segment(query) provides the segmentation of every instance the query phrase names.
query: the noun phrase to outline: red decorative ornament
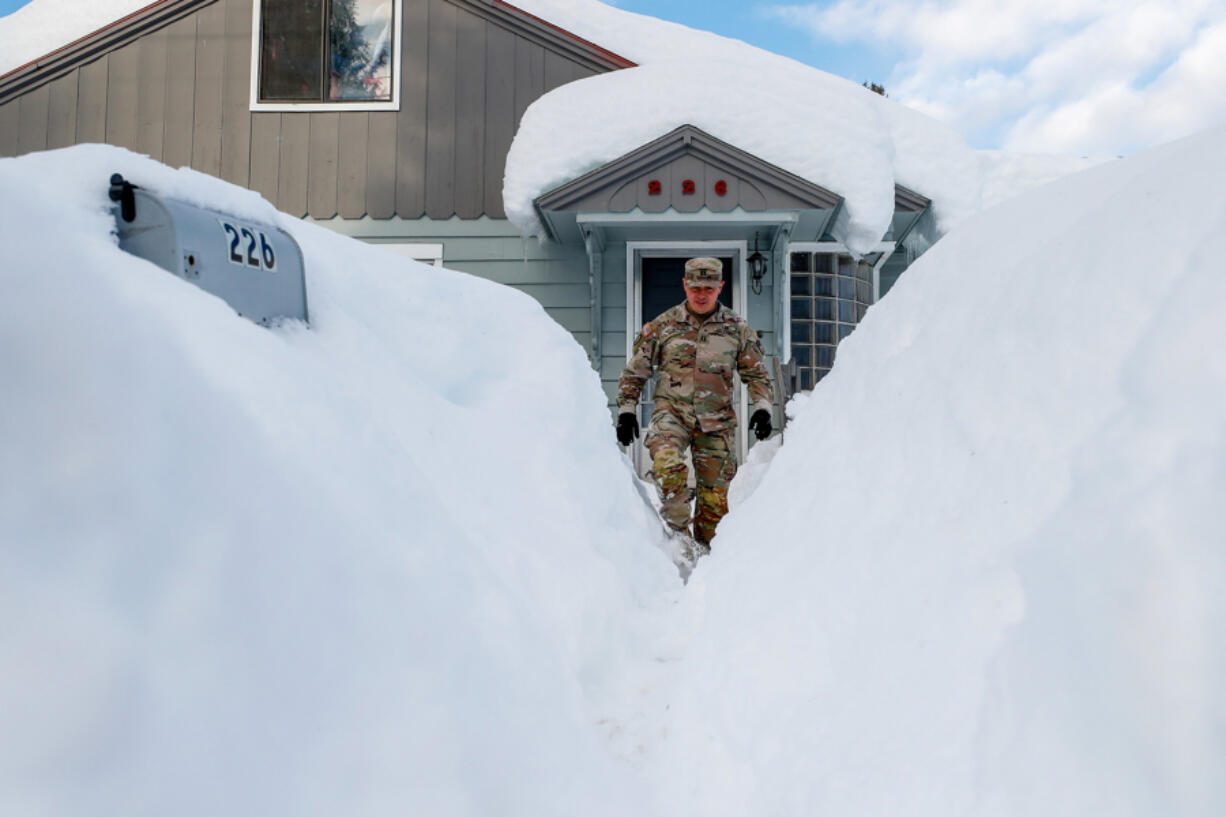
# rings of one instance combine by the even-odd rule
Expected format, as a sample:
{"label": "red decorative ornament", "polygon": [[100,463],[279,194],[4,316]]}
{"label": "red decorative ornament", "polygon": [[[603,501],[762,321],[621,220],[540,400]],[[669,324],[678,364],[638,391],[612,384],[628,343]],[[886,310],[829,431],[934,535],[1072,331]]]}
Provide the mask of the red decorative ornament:
{"label": "red decorative ornament", "polygon": [[648,191],[649,195],[660,195],[662,191],[662,186],[660,180],[650,180],[648,183]]}
{"label": "red decorative ornament", "polygon": [[714,190],[717,195],[722,196],[726,195],[727,191],[727,185],[726,181],[721,179],[716,182],[714,186]]}
{"label": "red decorative ornament", "polygon": [[695,183],[693,180],[687,179],[682,181],[682,191],[684,195],[690,195],[694,194],[696,189]]}

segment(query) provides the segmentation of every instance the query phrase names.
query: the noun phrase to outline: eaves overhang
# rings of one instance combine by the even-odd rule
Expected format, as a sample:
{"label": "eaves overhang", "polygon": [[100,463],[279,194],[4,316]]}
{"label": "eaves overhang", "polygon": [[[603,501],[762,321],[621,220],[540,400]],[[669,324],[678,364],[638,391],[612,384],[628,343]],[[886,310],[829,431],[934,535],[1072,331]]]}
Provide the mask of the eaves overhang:
{"label": "eaves overhang", "polygon": [[[669,199],[670,191],[658,186],[652,196],[659,195],[659,210],[671,209],[693,212],[717,202],[724,209],[760,210],[781,209],[780,201],[789,209],[834,211],[843,199],[832,192],[717,138],[694,126],[687,124],[537,197],[533,205],[551,240],[559,239],[553,216],[564,213],[589,212],[624,212],[636,206],[621,193],[649,176],[686,159],[697,169],[710,168],[744,185],[747,192],[751,190],[761,204],[755,205],[720,192],[717,200],[709,190],[698,192],[691,183],[684,198]],[[609,199],[610,205],[600,205],[601,199]]]}
{"label": "eaves overhang", "polygon": [[589,67],[607,71],[625,68],[636,67],[636,63],[577,35],[504,0],[449,0],[458,5],[476,11],[491,19],[496,19],[522,34],[528,29],[534,29],[536,34],[546,36],[555,47],[561,46],[569,52],[574,51],[569,55],[583,63],[592,63]]}
{"label": "eaves overhang", "polygon": [[920,212],[926,210],[931,204],[931,200],[924,196],[908,188],[895,184],[895,210],[906,212]]}

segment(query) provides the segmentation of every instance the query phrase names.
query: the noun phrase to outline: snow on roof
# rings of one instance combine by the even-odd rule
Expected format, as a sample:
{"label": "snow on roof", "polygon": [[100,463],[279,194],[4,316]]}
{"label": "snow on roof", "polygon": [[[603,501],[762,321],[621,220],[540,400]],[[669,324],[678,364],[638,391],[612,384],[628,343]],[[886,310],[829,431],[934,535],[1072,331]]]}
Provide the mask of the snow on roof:
{"label": "snow on roof", "polygon": [[524,234],[544,234],[532,204],[538,196],[567,181],[604,164],[686,123],[845,197],[845,217],[835,229],[854,252],[868,252],[886,232],[893,210],[895,182],[932,198],[938,227],[943,231],[1000,198],[1095,162],[1060,158],[1054,166],[1035,156],[1024,162],[1009,162],[996,154],[986,159],[951,128],[842,78],[736,40],[613,8],[595,0],[517,0],[517,6],[639,62],[639,66],[570,83],[542,96],[527,109],[508,155],[504,185],[504,205],[509,218]]}
{"label": "snow on roof", "polygon": [[133,13],[156,4],[163,0],[92,0],[87,4],[77,0],[34,0],[27,5],[0,19],[0,77],[126,17]]}
{"label": "snow on roof", "polygon": [[[509,218],[524,234],[544,234],[532,204],[538,196],[687,123],[844,197],[844,216],[834,229],[854,252],[867,252],[883,236],[892,214],[895,182],[932,198],[938,228],[944,231],[982,207],[1098,161],[1065,157],[1020,157],[972,150],[960,135],[937,121],[836,76],[736,40],[611,7],[595,0],[519,0],[510,6],[637,62],[639,66],[570,83],[538,99],[526,112],[507,158],[503,203]],[[85,5],[73,0],[37,0],[0,20],[0,76],[151,5],[150,0],[99,0]]]}

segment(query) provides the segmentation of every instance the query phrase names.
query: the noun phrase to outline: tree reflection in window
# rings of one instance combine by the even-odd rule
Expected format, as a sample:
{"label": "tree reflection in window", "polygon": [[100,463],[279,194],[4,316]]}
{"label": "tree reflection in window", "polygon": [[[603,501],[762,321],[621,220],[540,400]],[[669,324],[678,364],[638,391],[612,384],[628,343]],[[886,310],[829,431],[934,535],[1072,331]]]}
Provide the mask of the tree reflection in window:
{"label": "tree reflection in window", "polygon": [[392,11],[390,3],[385,0],[332,0],[329,18],[330,71],[329,98],[333,100],[391,100]]}
{"label": "tree reflection in window", "polygon": [[392,0],[263,0],[261,7],[261,36],[260,99],[264,101],[389,101],[393,99],[393,56],[395,14]]}

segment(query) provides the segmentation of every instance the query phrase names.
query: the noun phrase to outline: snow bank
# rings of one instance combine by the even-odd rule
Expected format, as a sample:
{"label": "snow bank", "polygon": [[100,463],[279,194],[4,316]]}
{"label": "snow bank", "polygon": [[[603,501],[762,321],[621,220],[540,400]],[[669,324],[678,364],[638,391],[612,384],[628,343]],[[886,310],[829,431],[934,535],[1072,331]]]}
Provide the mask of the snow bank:
{"label": "snow bank", "polygon": [[[893,210],[895,182],[932,198],[939,230],[946,231],[982,208],[986,191],[994,202],[1003,190],[1020,191],[1096,161],[1057,159],[1050,163],[1039,157],[1007,166],[984,160],[947,126],[839,77],[738,41],[616,9],[594,0],[517,0],[516,5],[640,64],[636,67],[565,84],[534,102],[525,113],[507,158],[503,195],[508,218],[525,234],[543,233],[532,204],[536,197],[687,123],[845,197],[845,221],[835,226],[835,232],[854,252],[870,251],[887,230]],[[1002,182],[996,172],[1004,168],[1009,174]]]}
{"label": "snow bank", "polygon": [[695,770],[681,787],[660,782],[662,812],[681,814],[1113,815],[1209,817],[1226,811],[1226,522],[1220,507],[1226,488],[1226,287],[1219,255],[1226,214],[1221,129],[1051,183],[970,220],[927,252],[841,347],[836,368],[801,406],[767,472],[750,471],[757,488],[723,521],[711,555],[691,577],[686,601],[698,626],[676,680],[680,693],[664,720],[658,768]]}
{"label": "snow bank", "polygon": [[[675,570],[659,550],[660,524],[639,497],[614,441],[602,390],[580,347],[531,299],[505,287],[409,261],[278,214],[253,194],[189,170],[175,171],[112,147],[86,146],[0,161],[0,232],[7,254],[0,271],[0,487],[0,814],[515,814],[642,813],[642,790],[606,748],[599,721],[627,666],[654,662],[664,633],[657,608],[669,605],[681,589]],[[106,197],[108,175],[116,171],[144,186],[279,224],[296,236],[306,253],[312,327],[291,323],[271,332],[240,318],[225,303],[117,249]]]}

